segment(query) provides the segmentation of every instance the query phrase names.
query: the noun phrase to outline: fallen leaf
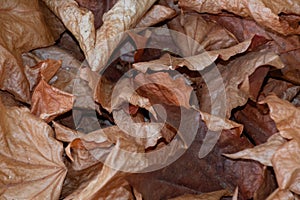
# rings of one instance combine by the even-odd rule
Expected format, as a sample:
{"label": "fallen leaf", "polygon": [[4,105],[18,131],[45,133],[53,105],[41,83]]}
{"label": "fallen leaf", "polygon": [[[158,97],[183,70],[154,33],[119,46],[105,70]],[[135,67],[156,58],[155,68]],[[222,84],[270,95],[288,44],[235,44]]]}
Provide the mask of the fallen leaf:
{"label": "fallen leaf", "polygon": [[8,199],[45,199],[49,198],[54,199],[59,199],[62,186],[67,171],[62,159],[63,145],[54,139],[52,129],[45,122],[31,114],[27,108],[20,108],[14,107],[10,108],[6,108],[0,103],[1,110],[0,127],[1,143],[0,141],[1,148],[0,161],[1,159],[0,194],[1,198]]}
{"label": "fallen leaf", "polygon": [[173,18],[175,15],[176,17],[176,11],[169,7],[161,5],[153,5],[146,13],[141,19],[136,26],[136,28],[147,27],[153,26],[154,25],[165,20],[167,20]]}
{"label": "fallen leaf", "polygon": [[30,101],[29,84],[22,68],[18,63],[18,62],[14,56],[8,51],[0,45],[0,53],[1,51],[0,58],[0,89],[5,90],[11,93],[15,96],[15,98],[23,102],[29,103]]}
{"label": "fallen leaf", "polygon": [[299,116],[300,112],[299,108],[296,108],[294,105],[287,101],[279,98],[276,95],[272,94],[268,96],[260,103],[267,103],[269,107],[270,111],[270,115],[273,120],[275,121],[277,129],[279,130],[281,135],[285,138],[290,140],[291,139],[300,140],[299,134],[300,128],[300,120]]}
{"label": "fallen leaf", "polygon": [[229,196],[232,194],[226,190],[221,190],[219,191],[212,192],[208,193],[205,193],[197,195],[194,195],[188,194],[173,198],[169,199],[170,200],[219,200],[224,196]]}
{"label": "fallen leaf", "polygon": [[294,200],[295,198],[293,194],[288,190],[280,190],[279,188],[275,190],[266,200]]}
{"label": "fallen leaf", "polygon": [[72,109],[73,105],[74,97],[73,95],[62,91],[48,84],[42,79],[41,80],[35,89],[32,96],[32,100],[31,113],[32,113],[39,117],[47,122],[51,121],[56,117]]}
{"label": "fallen leaf", "polygon": [[276,2],[271,3],[265,0],[235,1],[228,1],[224,2],[220,0],[214,2],[210,2],[199,0],[179,0],[179,6],[184,9],[190,9],[202,13],[221,14],[225,10],[245,18],[250,17],[254,19],[258,23],[272,30],[281,34],[287,35],[292,34],[299,34],[300,30],[300,26],[294,27],[290,26],[289,22],[278,15],[282,13],[289,14],[300,14],[300,5],[298,1],[287,1],[289,0],[282,1],[276,0]]}
{"label": "fallen leaf", "polygon": [[289,189],[295,193],[300,195],[300,186],[299,182],[300,178],[299,168],[300,162],[300,147],[299,142],[295,140],[291,140],[283,145],[281,148],[276,151],[272,159],[272,163],[276,176],[277,181],[280,189]]}
{"label": "fallen leaf", "polygon": [[137,75],[134,79],[135,84],[138,89],[137,92],[141,95],[150,99],[151,104],[161,104],[161,103],[173,105],[182,106],[187,108],[191,108],[189,103],[193,88],[186,83],[185,79],[182,75],[171,77],[168,73],[164,72],[158,72],[151,74],[145,74],[141,73]]}
{"label": "fallen leaf", "polygon": [[272,166],[272,162],[271,161],[276,151],[282,147],[286,141],[279,133],[271,136],[266,143],[256,146],[250,149],[246,149],[236,153],[232,154],[225,154],[223,155],[232,159],[249,159],[258,161],[264,165],[268,166]]}

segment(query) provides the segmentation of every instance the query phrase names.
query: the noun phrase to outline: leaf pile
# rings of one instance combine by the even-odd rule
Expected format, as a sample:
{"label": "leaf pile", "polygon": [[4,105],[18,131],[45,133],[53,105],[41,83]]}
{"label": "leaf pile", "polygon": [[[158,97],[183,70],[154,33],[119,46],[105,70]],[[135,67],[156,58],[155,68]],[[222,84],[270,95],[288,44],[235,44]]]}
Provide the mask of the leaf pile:
{"label": "leaf pile", "polygon": [[0,199],[136,199],[140,200],[173,199],[212,199],[255,199],[300,199],[300,4],[298,0],[248,0],[207,1],[199,0],[123,0],[115,1],[79,0],[4,0],[0,6],[0,166]]}

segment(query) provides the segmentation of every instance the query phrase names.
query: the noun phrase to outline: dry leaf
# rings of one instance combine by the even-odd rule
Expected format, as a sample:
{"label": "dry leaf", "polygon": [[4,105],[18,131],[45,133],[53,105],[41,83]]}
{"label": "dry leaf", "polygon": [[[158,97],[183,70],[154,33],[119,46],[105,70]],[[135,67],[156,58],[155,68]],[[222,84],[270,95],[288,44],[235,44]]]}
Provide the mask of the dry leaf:
{"label": "dry leaf", "polygon": [[143,62],[133,63],[133,67],[140,71],[144,73],[149,69],[154,71],[174,69],[185,66],[190,70],[195,71],[199,71],[203,70],[208,67],[212,64],[219,58],[226,61],[231,57],[244,52],[249,48],[252,42],[252,38],[236,45],[223,49],[213,50],[204,52],[197,55],[192,56],[183,58],[174,57],[168,54],[164,54],[160,59],[154,60],[147,62]]}
{"label": "dry leaf", "polygon": [[47,122],[51,121],[56,117],[72,109],[73,105],[74,97],[73,95],[62,91],[48,84],[42,79],[36,87],[32,96],[32,103],[31,112]]}
{"label": "dry leaf", "polygon": [[208,193],[205,193],[197,195],[192,195],[188,194],[177,197],[168,200],[219,200],[224,196],[229,196],[232,194],[226,190],[221,190],[219,191],[212,192]]}
{"label": "dry leaf", "polygon": [[272,159],[272,163],[276,176],[277,181],[280,189],[289,189],[295,193],[300,194],[300,172],[299,174],[300,168],[299,169],[300,163],[300,146],[299,142],[295,140],[291,140],[283,145],[280,149],[277,150]]}
{"label": "dry leaf", "polygon": [[[211,70],[203,75],[205,79],[203,89],[199,88],[200,102],[200,110],[209,113],[214,112],[220,108],[219,112],[222,116],[225,110],[226,117],[230,117],[232,109],[242,105],[246,104],[250,94],[249,93],[250,86],[249,85],[249,76],[254,73],[256,69],[262,66],[267,65],[273,66],[277,68],[283,68],[283,64],[280,59],[276,54],[270,53],[252,52],[247,54],[230,61],[224,65],[218,65],[219,73],[213,70]],[[217,108],[212,105],[222,106]],[[211,105],[212,107],[208,106]]]}
{"label": "dry leaf", "polygon": [[0,193],[1,199],[59,199],[60,194],[62,187],[63,181],[67,172],[66,168],[62,160],[63,145],[54,139],[52,129],[44,122],[31,114],[27,108],[6,108],[1,104],[0,130],[1,140],[0,144],[1,148],[0,161],[1,159]]}
{"label": "dry leaf", "polygon": [[174,19],[168,23],[168,27],[177,32],[171,32],[174,41],[180,50],[182,54],[182,56],[186,57],[196,55],[200,53],[204,50],[217,50],[230,47],[237,44],[238,42],[234,35],[216,23],[210,20],[206,20],[201,16],[197,14],[193,14],[185,13],[187,14],[182,14]]}
{"label": "dry leaf", "polygon": [[279,188],[275,190],[266,200],[295,200],[295,198],[293,194],[288,190],[280,190]]}
{"label": "dry leaf", "polygon": [[165,20],[173,18],[175,15],[176,17],[176,11],[174,10],[169,7],[161,5],[153,5],[150,9],[142,18],[138,23],[136,26],[136,28],[147,27],[153,26],[154,25]]}
{"label": "dry leaf", "polygon": [[225,1],[220,0],[212,2],[211,1],[195,0],[179,0],[179,6],[185,9],[191,9],[201,13],[205,13],[220,14],[225,10],[245,18],[247,17],[251,17],[258,23],[272,30],[285,35],[294,34],[300,34],[300,27],[298,26],[294,27],[290,25],[288,21],[282,18],[278,15],[284,13],[287,14],[300,14],[300,3],[296,0],[290,1],[286,0],[282,1],[281,0],[277,0],[271,3],[266,0],[253,0],[245,1],[241,0],[237,1]]}
{"label": "dry leaf", "polygon": [[74,139],[79,138],[84,136],[84,134],[75,130],[69,128],[58,123],[54,121],[52,121],[55,132],[55,138],[58,140],[65,142],[72,142]]}
{"label": "dry leaf", "polygon": [[139,73],[134,79],[135,84],[138,89],[138,93],[143,96],[149,98],[151,104],[163,104],[161,103],[172,105],[182,106],[190,109],[190,103],[189,105],[190,98],[193,88],[186,83],[186,79],[182,75],[178,74],[178,76],[172,77],[168,73],[164,72],[158,72],[151,74],[145,74]]}
{"label": "dry leaf", "polygon": [[251,149],[246,149],[242,151],[232,154],[224,154],[224,156],[226,156],[232,159],[249,159],[258,161],[264,165],[268,166],[272,166],[272,162],[271,161],[273,156],[279,148],[281,148],[286,141],[279,133],[278,134],[272,135],[268,140],[266,143],[256,146]]}
{"label": "dry leaf", "polygon": [[270,109],[270,114],[271,118],[275,121],[277,128],[282,136],[283,137],[289,139],[294,139],[300,141],[300,119],[299,117],[300,113],[300,109],[295,107],[294,105],[287,101],[279,98],[273,94],[272,94],[268,96],[260,103],[267,103]]}
{"label": "dry leaf", "polygon": [[30,85],[30,91],[32,91],[34,87],[38,84],[39,80],[42,78],[47,82],[49,82],[59,69],[61,67],[62,63],[61,61],[47,59],[38,63],[37,65],[31,67],[26,65],[25,68],[25,73]]}
{"label": "dry leaf", "polygon": [[[152,5],[156,0],[150,0],[136,1],[132,0],[128,1],[118,1],[103,17],[103,24],[96,32],[94,26],[94,18],[92,13],[78,7],[78,4],[72,0],[62,2],[57,0],[56,1],[44,0],[47,6],[62,20],[64,24],[72,33],[78,41],[80,46],[83,51],[90,66],[93,71],[101,71],[105,66],[111,55],[121,40],[123,33],[136,25],[138,21]],[[72,15],[68,14],[72,12]],[[128,16],[125,19],[124,16]]]}
{"label": "dry leaf", "polygon": [[18,63],[18,62],[12,54],[0,45],[0,89],[5,90],[11,93],[15,96],[15,98],[23,102],[30,103],[29,84],[23,70],[21,66]]}

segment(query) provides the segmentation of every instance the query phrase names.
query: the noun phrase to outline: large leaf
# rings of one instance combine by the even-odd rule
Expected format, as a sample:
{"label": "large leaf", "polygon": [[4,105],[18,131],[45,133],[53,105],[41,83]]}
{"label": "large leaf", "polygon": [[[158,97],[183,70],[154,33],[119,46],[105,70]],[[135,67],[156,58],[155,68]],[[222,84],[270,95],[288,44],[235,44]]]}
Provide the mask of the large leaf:
{"label": "large leaf", "polygon": [[251,17],[260,24],[279,33],[286,35],[291,34],[299,34],[300,30],[300,27],[296,27],[290,26],[289,21],[284,19],[285,18],[280,18],[279,14],[285,13],[286,14],[300,14],[300,5],[299,1],[295,0],[290,1],[288,0],[283,1],[279,0],[274,1],[271,3],[266,0],[256,0],[242,1],[244,0],[234,1],[235,0],[226,1],[218,0],[213,2],[209,1],[197,0],[179,0],[179,4],[182,8],[187,9],[191,9],[201,13],[205,13],[220,14],[225,10],[227,11],[243,17]]}
{"label": "large leaf", "polygon": [[59,199],[60,194],[65,176],[67,171],[62,159],[63,148],[62,144],[54,139],[52,129],[45,122],[31,114],[28,109],[15,107],[7,108],[0,104],[1,109],[0,126],[0,144],[1,148],[0,159],[1,172],[0,181],[0,193],[1,199]]}

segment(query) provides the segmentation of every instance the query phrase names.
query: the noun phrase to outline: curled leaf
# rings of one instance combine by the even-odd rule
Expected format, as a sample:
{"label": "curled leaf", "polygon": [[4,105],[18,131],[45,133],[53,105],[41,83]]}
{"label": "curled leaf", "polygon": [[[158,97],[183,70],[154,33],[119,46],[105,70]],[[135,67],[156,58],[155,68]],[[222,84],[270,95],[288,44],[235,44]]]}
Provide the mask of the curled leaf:
{"label": "curled leaf", "polygon": [[269,138],[267,142],[260,145],[256,146],[251,149],[246,149],[236,153],[232,154],[224,154],[225,156],[230,158],[233,159],[249,159],[258,161],[263,164],[267,166],[272,166],[272,162],[271,161],[273,156],[276,152],[286,141],[280,134],[275,134]]}
{"label": "curled leaf", "polygon": [[42,79],[36,87],[32,96],[32,103],[31,112],[47,122],[51,121],[56,117],[72,109],[73,105],[74,98],[73,95],[62,91],[48,84]]}
{"label": "curled leaf", "polygon": [[228,196],[232,194],[226,190],[221,190],[219,191],[212,192],[208,193],[205,193],[197,195],[192,195],[188,194],[184,195],[174,198],[168,199],[171,200],[219,200],[224,196]]}

